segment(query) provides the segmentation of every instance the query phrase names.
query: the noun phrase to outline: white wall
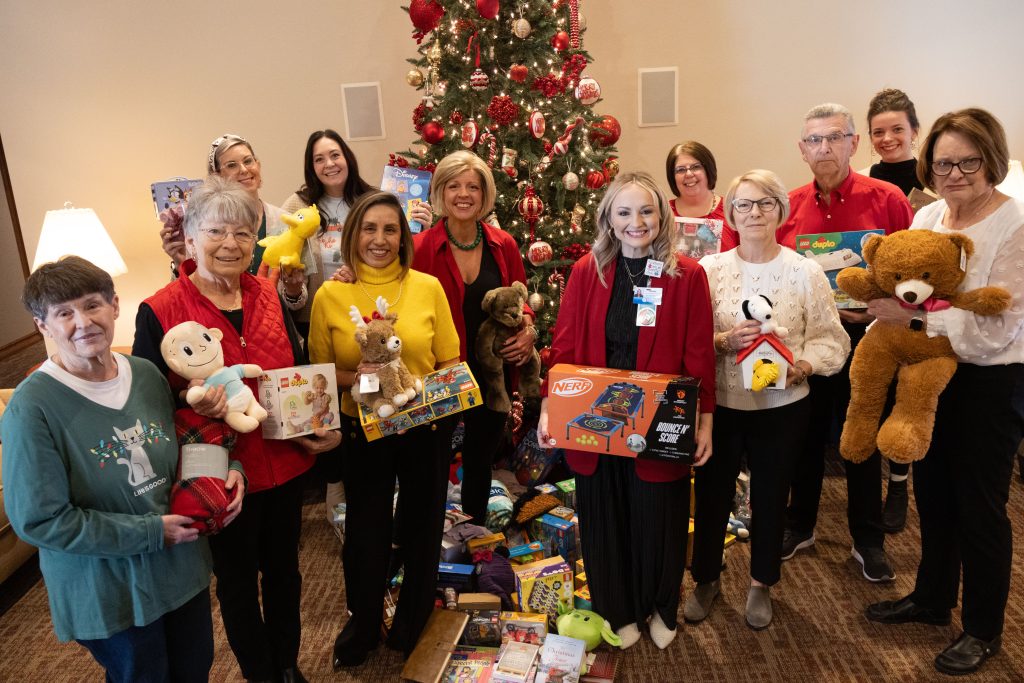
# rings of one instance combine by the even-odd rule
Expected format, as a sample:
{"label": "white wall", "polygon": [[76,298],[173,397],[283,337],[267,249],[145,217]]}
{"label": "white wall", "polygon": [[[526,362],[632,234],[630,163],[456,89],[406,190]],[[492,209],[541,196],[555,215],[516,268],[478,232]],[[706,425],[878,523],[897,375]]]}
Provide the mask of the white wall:
{"label": "white wall", "polygon": [[[412,139],[410,116],[418,96],[403,80],[415,48],[409,21],[396,2],[357,2],[353,0],[241,1],[179,0],[173,4],[117,0],[89,4],[66,0],[0,3],[0,125],[30,262],[45,211],[70,202],[97,210],[130,267],[117,281],[123,312],[115,343],[130,344],[137,303],[167,281],[167,260],[160,250],[149,192],[150,182],[178,175],[201,176],[209,140],[226,131],[248,136],[263,162],[264,198],[278,203],[301,184],[301,153],[309,131],[332,126],[344,134],[339,83],[381,81],[388,140],[353,144],[365,177],[374,182],[389,152],[406,148]],[[584,44],[596,60],[589,73],[601,82],[605,99],[596,111],[614,114],[625,128],[619,145],[622,168],[643,168],[661,178],[665,153],[673,143],[691,137],[705,142],[718,157],[721,192],[731,177],[754,166],[772,168],[792,187],[809,179],[795,145],[803,113],[814,104],[832,99],[852,108],[861,127],[868,100],[882,86],[902,87],[913,97],[925,127],[941,112],[969,105],[985,106],[1004,121],[1014,157],[1024,156],[1024,98],[1016,86],[1024,3],[985,0],[958,4],[913,0],[897,3],[868,0],[846,4],[725,0],[712,2],[581,0],[588,23]],[[636,68],[676,65],[680,68],[680,125],[666,128],[636,128]],[[866,139],[854,163],[859,168],[870,163]]]}

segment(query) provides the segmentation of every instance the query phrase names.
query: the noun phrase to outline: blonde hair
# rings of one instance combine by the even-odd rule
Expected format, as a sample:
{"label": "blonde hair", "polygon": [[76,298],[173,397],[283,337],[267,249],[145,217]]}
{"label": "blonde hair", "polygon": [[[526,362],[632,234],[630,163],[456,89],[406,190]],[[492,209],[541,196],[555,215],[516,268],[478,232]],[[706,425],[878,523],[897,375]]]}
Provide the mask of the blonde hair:
{"label": "blonde hair", "polygon": [[623,189],[632,184],[646,190],[651,196],[659,213],[659,232],[651,245],[652,257],[664,264],[663,273],[671,277],[677,276],[677,261],[674,249],[674,219],[669,200],[650,174],[643,172],[625,172],[620,174],[609,187],[599,205],[596,214],[597,236],[592,248],[592,253],[596,262],[599,281],[607,287],[604,277],[604,269],[616,259],[621,252],[621,243],[615,236],[610,220],[614,202]]}
{"label": "blonde hair", "polygon": [[785,222],[790,213],[790,207],[787,190],[778,175],[769,170],[761,169],[753,169],[733,179],[724,199],[725,217],[728,225],[735,226],[734,209],[732,203],[739,185],[744,182],[749,182],[768,195],[777,199],[779,203],[777,209],[779,216],[777,228]]}
{"label": "blonde hair", "polygon": [[483,193],[483,202],[477,220],[482,218],[490,213],[494,206],[496,195],[496,188],[491,171],[480,157],[466,150],[459,150],[446,156],[438,163],[433,176],[430,192],[430,201],[432,210],[438,215],[447,216],[447,211],[443,200],[445,187],[452,179],[468,170],[475,170],[481,182]]}

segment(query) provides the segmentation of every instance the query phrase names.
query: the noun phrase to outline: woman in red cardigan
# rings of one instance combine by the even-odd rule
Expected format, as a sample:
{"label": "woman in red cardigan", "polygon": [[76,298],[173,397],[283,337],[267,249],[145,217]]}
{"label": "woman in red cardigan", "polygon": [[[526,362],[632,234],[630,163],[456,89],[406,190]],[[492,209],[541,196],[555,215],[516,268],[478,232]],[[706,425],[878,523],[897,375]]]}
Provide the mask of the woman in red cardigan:
{"label": "woman in red cardigan", "polygon": [[[477,331],[487,317],[481,306],[486,291],[526,280],[525,271],[518,245],[512,236],[481,221],[493,208],[496,192],[491,171],[479,156],[467,151],[458,151],[443,158],[437,166],[431,183],[430,202],[443,218],[433,226],[414,237],[415,253],[413,268],[438,278],[445,292],[460,340],[460,360],[467,362],[475,375],[480,376],[475,351]],[[473,516],[475,524],[483,525],[490,488],[492,463],[504,429],[508,413],[495,411],[485,405],[463,414],[464,423],[462,504],[465,513]],[[503,357],[508,364],[521,365],[529,359],[537,334],[532,324],[532,311],[528,311],[524,326],[505,346]]]}
{"label": "woman in red cardigan", "polygon": [[[700,406],[695,465],[702,465],[711,454],[712,415],[715,404],[715,365],[712,312],[706,275],[694,260],[673,254],[673,215],[666,197],[647,173],[624,173],[611,185],[597,209],[597,236],[591,253],[575,264],[562,298],[551,349],[551,362],[688,375],[701,379]],[[689,503],[689,468],[683,465],[569,451],[565,457],[575,473],[582,548],[594,609],[609,621],[627,648],[640,639],[639,625],[648,622],[652,640],[662,649],[676,636],[676,619],[685,564]],[[633,297],[636,286],[662,290],[654,326],[639,326]],[[538,433],[540,444],[550,443],[546,397],[542,403]],[[644,273],[649,261],[661,262],[661,276],[649,276]]]}

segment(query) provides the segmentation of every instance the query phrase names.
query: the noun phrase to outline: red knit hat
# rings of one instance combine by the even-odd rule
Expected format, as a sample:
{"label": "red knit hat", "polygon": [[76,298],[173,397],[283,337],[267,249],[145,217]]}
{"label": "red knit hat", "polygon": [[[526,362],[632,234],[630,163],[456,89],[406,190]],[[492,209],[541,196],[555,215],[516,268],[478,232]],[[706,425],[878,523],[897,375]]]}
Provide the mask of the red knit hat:
{"label": "red knit hat", "polygon": [[[235,493],[225,489],[225,481],[218,477],[197,477],[180,480],[182,466],[179,460],[178,479],[171,490],[170,513],[191,517],[196,521],[189,526],[198,529],[202,535],[214,535],[223,529],[223,521],[227,514],[226,510]],[[175,411],[175,429],[180,449],[191,444],[207,444],[222,447],[229,453],[235,445],[236,433],[222,421],[203,417],[189,407]]]}

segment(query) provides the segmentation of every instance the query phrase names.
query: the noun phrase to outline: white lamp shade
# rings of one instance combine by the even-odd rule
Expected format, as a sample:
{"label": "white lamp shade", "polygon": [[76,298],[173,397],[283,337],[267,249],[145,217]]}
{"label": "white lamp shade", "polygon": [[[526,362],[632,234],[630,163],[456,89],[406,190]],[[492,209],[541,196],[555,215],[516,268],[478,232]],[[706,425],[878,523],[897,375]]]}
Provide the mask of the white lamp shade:
{"label": "white lamp shade", "polygon": [[65,255],[77,255],[91,262],[114,277],[128,272],[126,265],[97,215],[92,209],[65,208],[60,210],[47,211],[44,221],[32,268],[33,271],[45,263],[56,261]]}
{"label": "white lamp shade", "polygon": [[1010,160],[1008,173],[1004,181],[996,188],[1001,192],[1016,199],[1024,200],[1024,170],[1020,160]]}

